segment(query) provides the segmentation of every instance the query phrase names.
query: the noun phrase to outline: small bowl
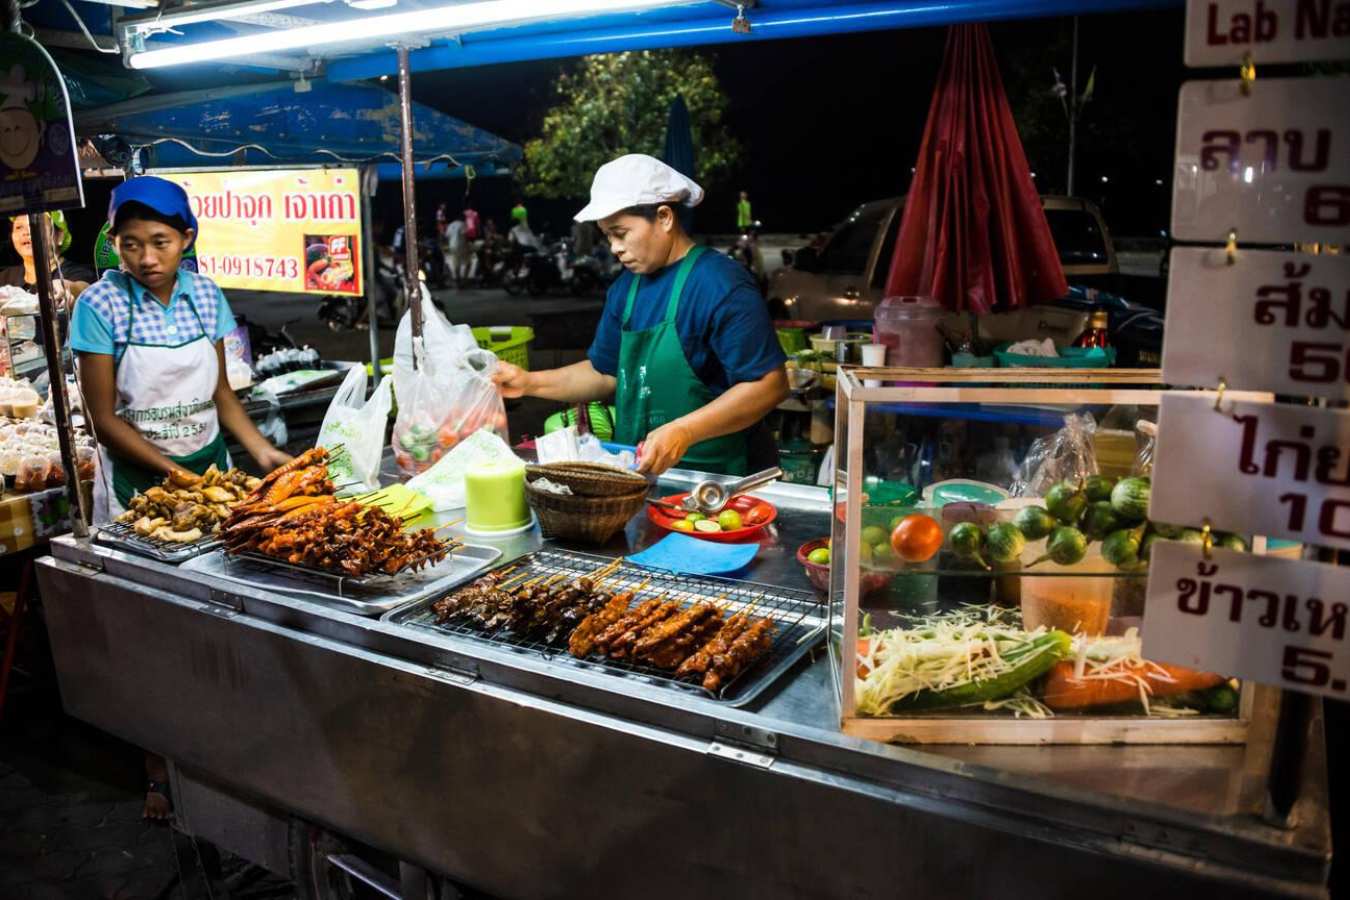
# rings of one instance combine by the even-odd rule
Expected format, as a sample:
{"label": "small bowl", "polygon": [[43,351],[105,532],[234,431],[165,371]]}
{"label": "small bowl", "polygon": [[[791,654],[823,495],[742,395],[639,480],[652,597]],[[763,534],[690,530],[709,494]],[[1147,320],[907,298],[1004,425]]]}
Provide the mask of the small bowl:
{"label": "small bowl", "polygon": [[[810,583],[819,591],[828,595],[830,584],[830,566],[810,562],[807,557],[813,550],[827,546],[829,538],[819,538],[805,543],[799,547],[796,553],[796,559],[803,567]],[[891,572],[865,568],[861,571],[860,590],[861,596],[867,596],[885,587],[893,576]]]}

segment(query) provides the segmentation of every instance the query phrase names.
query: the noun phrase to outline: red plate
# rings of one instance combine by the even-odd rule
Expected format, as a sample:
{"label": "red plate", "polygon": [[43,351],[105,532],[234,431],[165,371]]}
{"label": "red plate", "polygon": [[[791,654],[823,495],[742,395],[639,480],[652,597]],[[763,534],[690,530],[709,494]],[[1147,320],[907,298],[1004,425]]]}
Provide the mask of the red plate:
{"label": "red plate", "polygon": [[[761,499],[746,495],[733,498],[725,507],[741,513],[743,521],[751,518],[753,513],[754,523],[736,530],[708,533],[696,531],[686,532],[672,527],[674,522],[684,517],[670,509],[650,503],[646,507],[649,519],[660,528],[716,542],[734,542],[753,536],[777,518],[777,510],[774,505]],[[663,502],[678,506],[688,493],[680,493],[662,498]]]}

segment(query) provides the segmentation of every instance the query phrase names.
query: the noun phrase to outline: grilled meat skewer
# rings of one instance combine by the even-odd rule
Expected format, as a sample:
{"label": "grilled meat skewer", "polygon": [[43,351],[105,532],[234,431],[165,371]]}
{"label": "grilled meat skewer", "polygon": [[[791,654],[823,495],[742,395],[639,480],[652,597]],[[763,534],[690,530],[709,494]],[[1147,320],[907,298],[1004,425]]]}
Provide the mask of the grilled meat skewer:
{"label": "grilled meat skewer", "polygon": [[771,645],[774,627],[773,622],[766,617],[753,624],[735,639],[725,653],[714,655],[711,666],[705,675],[701,686],[714,693],[724,684],[732,680],[747,669],[767,651]]}

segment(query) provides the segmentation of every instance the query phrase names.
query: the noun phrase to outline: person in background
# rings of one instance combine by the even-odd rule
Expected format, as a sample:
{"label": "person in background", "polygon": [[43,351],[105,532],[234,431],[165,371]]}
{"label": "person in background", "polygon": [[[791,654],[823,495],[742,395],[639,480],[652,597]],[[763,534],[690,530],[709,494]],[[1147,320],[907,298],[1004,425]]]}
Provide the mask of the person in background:
{"label": "person in background", "polygon": [[484,238],[481,216],[466,195],[463,212],[465,227],[465,234],[468,244],[470,261],[468,268],[467,277],[471,282],[479,276],[479,259]]}
{"label": "person in background", "polygon": [[522,217],[516,220],[509,233],[510,240],[523,249],[531,249],[542,252],[543,247],[542,242],[531,229],[527,218]]}
{"label": "person in background", "polygon": [[471,251],[464,214],[460,212],[448,223],[445,233],[448,261],[452,278],[457,288],[462,288],[467,280],[471,261]]}
{"label": "person in background", "polygon": [[751,205],[747,191],[740,191],[739,198],[736,209],[737,230],[744,234],[751,227],[753,220]]}
{"label": "person in background", "polygon": [[[93,272],[84,267],[65,263],[62,256],[71,246],[71,236],[62,213],[58,211],[41,215],[48,228],[48,246],[52,248],[51,272],[57,276],[53,281],[54,298],[70,306],[87,286]],[[0,269],[0,286],[14,286],[35,294],[37,290],[37,278],[29,216],[25,215],[11,217],[11,241],[21,260],[20,264]]]}
{"label": "person in background", "polygon": [[437,234],[439,239],[444,242],[447,229],[450,221],[448,209],[448,203],[442,201],[437,207],[435,215],[435,219]]}
{"label": "person in background", "polygon": [[523,199],[517,198],[510,212],[510,218],[513,224],[528,220],[528,212]]}

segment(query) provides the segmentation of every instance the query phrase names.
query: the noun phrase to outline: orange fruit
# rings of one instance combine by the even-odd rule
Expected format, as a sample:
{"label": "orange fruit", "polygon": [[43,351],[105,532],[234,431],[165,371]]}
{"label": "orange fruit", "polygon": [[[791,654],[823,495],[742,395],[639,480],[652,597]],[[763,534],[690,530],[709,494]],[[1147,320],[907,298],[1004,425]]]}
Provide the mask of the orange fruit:
{"label": "orange fruit", "polygon": [[927,561],[937,554],[943,543],[944,538],[941,526],[934,518],[923,514],[911,514],[903,518],[891,533],[890,543],[897,556],[908,563],[921,563]]}

